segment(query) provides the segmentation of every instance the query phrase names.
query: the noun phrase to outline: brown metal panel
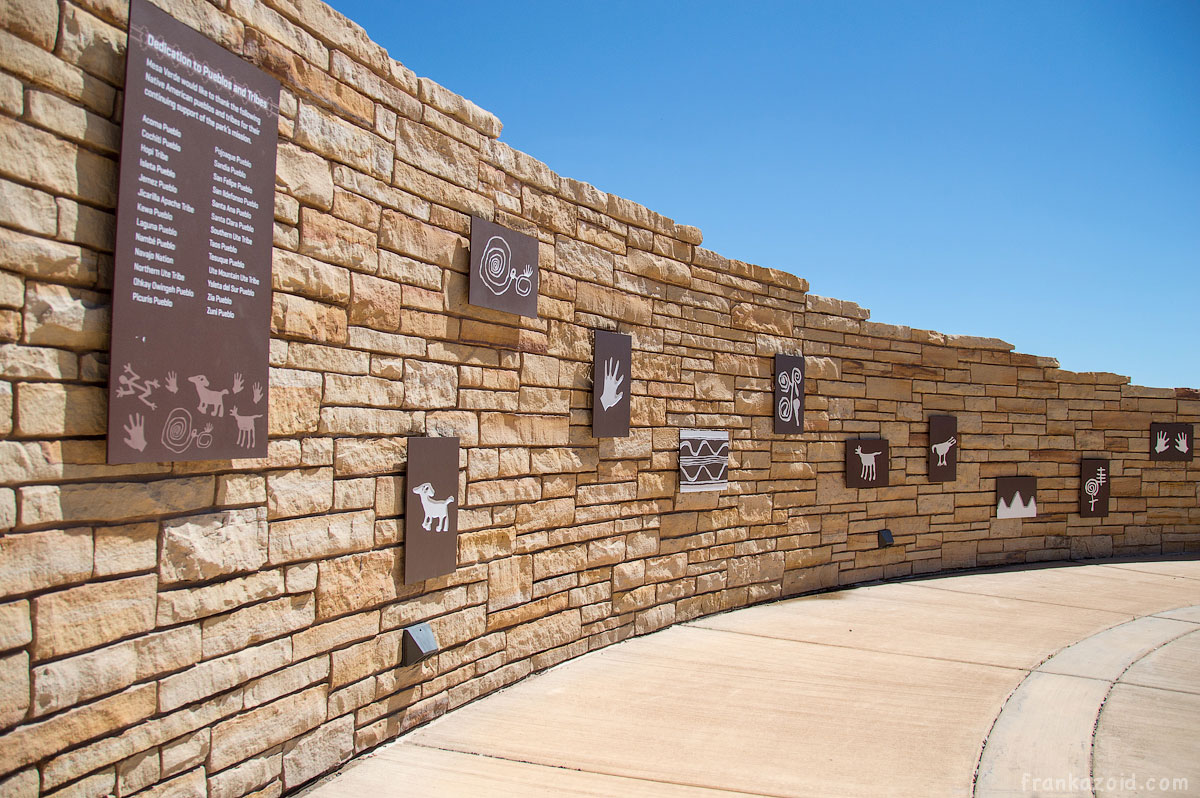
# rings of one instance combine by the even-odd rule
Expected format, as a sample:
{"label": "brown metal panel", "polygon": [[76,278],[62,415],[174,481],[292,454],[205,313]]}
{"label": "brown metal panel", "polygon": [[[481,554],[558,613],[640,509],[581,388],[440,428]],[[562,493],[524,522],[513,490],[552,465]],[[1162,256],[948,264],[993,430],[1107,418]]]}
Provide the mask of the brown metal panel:
{"label": "brown metal panel", "polygon": [[474,216],[471,222],[470,253],[469,302],[474,305],[536,318],[539,279],[537,239]]}
{"label": "brown metal panel", "polygon": [[119,463],[264,457],[267,452],[268,335],[271,306],[271,264],[279,82],[144,0],[131,3],[117,215],[109,403],[108,463]]}
{"label": "brown metal panel", "polygon": [[594,343],[593,386],[593,436],[598,437],[627,437],[629,433],[630,414],[631,362],[632,336],[625,334],[596,330]]}
{"label": "brown metal panel", "polygon": [[857,488],[883,487],[889,485],[889,443],[882,439],[852,439],[846,441],[845,460],[846,487]]}
{"label": "brown metal panel", "polygon": [[774,433],[779,434],[801,434],[804,430],[804,395],[805,364],[804,357],[800,355],[776,354],[774,360],[775,371],[774,378]]}
{"label": "brown metal panel", "polygon": [[1193,459],[1194,453],[1194,430],[1193,425],[1185,423],[1152,423],[1150,431],[1150,459],[1157,461],[1189,461]]}
{"label": "brown metal panel", "polygon": [[1110,483],[1110,460],[1085,458],[1081,460],[1080,487],[1080,508],[1079,513],[1081,517],[1090,518],[1106,517],[1109,513]]}
{"label": "brown metal panel", "polygon": [[928,474],[931,482],[954,482],[957,476],[957,459],[959,447],[957,436],[957,420],[955,416],[935,415],[929,418],[929,431]]}
{"label": "brown metal panel", "polygon": [[1037,516],[1036,488],[1036,477],[997,477],[996,482],[997,506],[996,518],[1031,518]]}
{"label": "brown metal panel", "polygon": [[404,583],[411,584],[453,572],[457,566],[457,519],[459,480],[459,437],[412,437],[407,439],[408,460],[406,485]]}

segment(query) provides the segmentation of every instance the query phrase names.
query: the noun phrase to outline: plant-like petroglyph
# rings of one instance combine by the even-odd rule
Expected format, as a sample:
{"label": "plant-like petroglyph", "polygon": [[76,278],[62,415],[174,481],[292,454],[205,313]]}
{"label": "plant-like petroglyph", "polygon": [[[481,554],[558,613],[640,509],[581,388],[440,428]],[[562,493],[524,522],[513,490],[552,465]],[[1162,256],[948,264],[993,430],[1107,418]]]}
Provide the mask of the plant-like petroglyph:
{"label": "plant-like petroglyph", "polygon": [[150,401],[149,397],[155,389],[159,388],[159,382],[155,380],[143,380],[132,368],[129,363],[125,363],[122,372],[118,377],[118,386],[115,392],[115,396],[122,397],[136,395],[141,402],[153,410],[157,408],[157,404]]}
{"label": "plant-like petroglyph", "polygon": [[1096,472],[1095,476],[1087,480],[1084,486],[1084,491],[1089,498],[1090,505],[1089,509],[1094,511],[1103,486],[1107,481],[1107,474],[1105,468],[1099,467]]}
{"label": "plant-like petroglyph", "polygon": [[620,402],[625,393],[617,392],[624,380],[624,376],[620,374],[620,365],[613,357],[605,361],[603,391],[600,398],[603,409],[607,411]]}
{"label": "plant-like petroglyph", "polygon": [[224,416],[223,398],[229,392],[227,388],[219,391],[209,389],[209,379],[203,374],[190,377],[187,379],[194,384],[199,399],[198,412],[205,413],[215,416]]}
{"label": "plant-like petroglyph", "polygon": [[251,415],[239,415],[237,407],[235,406],[230,409],[230,416],[234,418],[237,424],[238,432],[236,444],[245,448],[252,448],[255,444],[255,420],[262,417],[261,414]]}
{"label": "plant-like petroglyph", "polygon": [[174,453],[181,454],[194,445],[200,449],[209,448],[212,444],[212,425],[207,423],[202,430],[193,429],[193,420],[189,411],[181,407],[172,409],[164,424],[161,439],[163,446]]}
{"label": "plant-like petroglyph", "polygon": [[864,452],[861,446],[856,446],[855,451],[861,462],[861,469],[860,478],[867,481],[876,481],[876,459],[882,450],[874,452]]}
{"label": "plant-like petroglyph", "polygon": [[521,297],[528,297],[533,289],[532,277],[534,273],[534,267],[530,264],[525,264],[518,273],[517,267],[513,265],[510,246],[502,236],[491,236],[486,243],[479,264],[479,275],[486,287],[496,296],[500,296],[511,291]]}
{"label": "plant-like petroglyph", "polygon": [[126,436],[124,440],[125,444],[140,452],[145,450],[147,443],[144,434],[144,430],[145,418],[140,414],[131,414],[123,427]]}
{"label": "plant-like petroglyph", "polygon": [[802,397],[804,380],[802,371],[798,366],[788,370],[783,370],[778,373],[776,378],[781,396],[779,400],[777,410],[778,416],[782,421],[789,422],[799,418],[803,401]]}
{"label": "plant-like petroglyph", "polygon": [[424,515],[422,526],[424,530],[430,531],[432,526],[436,521],[436,529],[431,531],[447,531],[449,524],[449,505],[455,501],[453,494],[443,499],[435,499],[435,489],[429,481],[413,488],[413,493],[417,494],[420,498]]}
{"label": "plant-like petroglyph", "polygon": [[956,443],[956,437],[952,437],[945,441],[932,445],[931,449],[938,457],[937,466],[947,466],[947,455],[950,450]]}

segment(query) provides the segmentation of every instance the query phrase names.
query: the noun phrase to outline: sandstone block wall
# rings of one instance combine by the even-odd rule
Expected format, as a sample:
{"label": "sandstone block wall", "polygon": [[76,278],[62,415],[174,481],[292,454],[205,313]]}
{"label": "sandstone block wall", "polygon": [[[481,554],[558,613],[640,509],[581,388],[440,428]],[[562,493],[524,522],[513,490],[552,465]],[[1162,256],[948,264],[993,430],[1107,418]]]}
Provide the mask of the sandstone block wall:
{"label": "sandstone block wall", "polygon": [[[1065,373],[1049,358],[1017,354],[1005,343],[872,323],[856,304],[809,294],[806,281],[704,250],[700,231],[569,178],[500,142],[497,118],[404,67],[319,0],[158,0],[170,13],[283,81],[274,237],[269,458],[261,460],[105,465],[107,353],[127,5],[123,0],[5,0],[0,18],[0,796],[278,796],[446,710],[583,652],[705,614],[819,588],[979,565],[1200,550],[1199,465],[1148,462],[1150,421],[1200,421],[1197,393],[1131,386],[1119,375]],[[451,577],[402,586],[405,435],[456,434],[463,440],[459,567]],[[537,236],[542,273],[538,320],[467,306],[467,236],[473,214]],[[590,436],[591,328],[633,334],[632,436],[598,441]],[[731,486],[721,494],[677,494],[678,427],[731,430]],[[774,436],[770,416],[772,355],[802,351],[807,356],[808,428],[802,436]],[[842,441],[876,434],[892,443],[891,488],[845,489]],[[925,479],[926,419],[933,412],[956,414],[962,451],[956,484]],[[1112,515],[1086,521],[1075,514],[1079,457],[1112,458]],[[996,475],[1039,476],[1037,520],[994,519]],[[443,652],[418,667],[399,668],[401,627],[425,619],[433,624]],[[897,545],[880,550],[874,533],[887,525]]]}

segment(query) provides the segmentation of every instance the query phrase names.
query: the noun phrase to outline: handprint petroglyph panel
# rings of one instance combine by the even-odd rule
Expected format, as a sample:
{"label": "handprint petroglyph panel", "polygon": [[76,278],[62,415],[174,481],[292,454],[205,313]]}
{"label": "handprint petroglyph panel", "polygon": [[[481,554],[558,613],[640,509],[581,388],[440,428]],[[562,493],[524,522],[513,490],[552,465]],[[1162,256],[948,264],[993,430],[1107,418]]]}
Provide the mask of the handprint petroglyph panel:
{"label": "handprint petroglyph panel", "polygon": [[593,436],[598,437],[625,437],[629,435],[632,353],[632,336],[596,329],[595,334],[593,374]]}
{"label": "handprint petroglyph panel", "polygon": [[1149,459],[1153,461],[1189,461],[1193,459],[1194,453],[1194,430],[1193,425],[1185,423],[1160,423],[1156,422],[1151,424],[1150,436]]}

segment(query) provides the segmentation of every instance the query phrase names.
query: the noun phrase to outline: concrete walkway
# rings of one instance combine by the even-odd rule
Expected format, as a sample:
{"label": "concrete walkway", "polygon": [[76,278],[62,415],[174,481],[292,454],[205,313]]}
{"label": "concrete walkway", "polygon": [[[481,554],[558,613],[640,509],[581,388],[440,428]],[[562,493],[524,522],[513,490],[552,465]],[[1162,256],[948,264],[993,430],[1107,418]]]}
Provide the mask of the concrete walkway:
{"label": "concrete walkway", "polygon": [[1200,794],[1200,560],[1162,560],[991,571],[868,586],[788,600],[694,621],[584,656],[466,706],[351,764],[307,793],[308,798],[416,796],[662,796],[696,798],[743,796],[1091,796]]}

